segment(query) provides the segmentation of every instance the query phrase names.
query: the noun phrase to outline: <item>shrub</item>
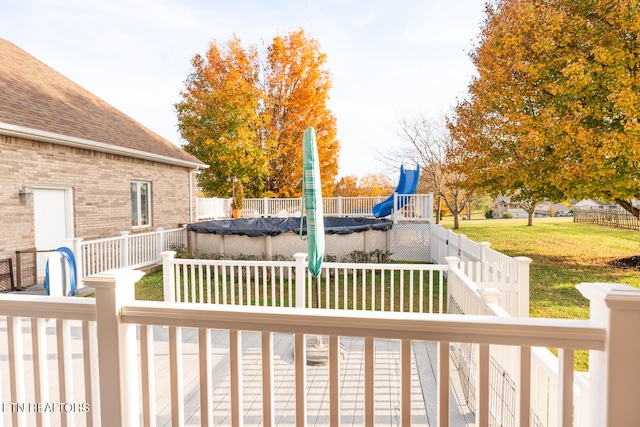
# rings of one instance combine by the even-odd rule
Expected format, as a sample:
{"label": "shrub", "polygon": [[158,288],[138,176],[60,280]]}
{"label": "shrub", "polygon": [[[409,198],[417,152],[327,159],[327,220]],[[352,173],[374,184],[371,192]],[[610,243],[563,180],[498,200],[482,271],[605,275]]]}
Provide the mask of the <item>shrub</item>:
{"label": "shrub", "polygon": [[176,252],[175,258],[184,259],[194,259],[198,257],[198,252],[193,250],[189,247],[184,245],[171,245],[169,249]]}
{"label": "shrub", "polygon": [[485,213],[485,218],[490,219],[494,218],[493,217],[493,210],[491,209],[492,210],[487,210]]}
{"label": "shrub", "polygon": [[377,249],[370,252],[366,252],[358,250],[353,251],[343,259],[343,262],[356,263],[390,263],[390,258],[392,254],[390,251],[384,251]]}
{"label": "shrub", "polygon": [[506,219],[510,219],[513,218],[513,214],[512,214],[509,212],[504,212],[502,216],[502,218]]}

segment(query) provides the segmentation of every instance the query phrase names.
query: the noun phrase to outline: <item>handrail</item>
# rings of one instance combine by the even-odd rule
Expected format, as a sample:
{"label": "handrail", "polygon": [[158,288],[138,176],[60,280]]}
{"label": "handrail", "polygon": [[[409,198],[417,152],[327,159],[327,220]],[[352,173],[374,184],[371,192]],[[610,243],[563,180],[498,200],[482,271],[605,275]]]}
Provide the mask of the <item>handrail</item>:
{"label": "handrail", "polygon": [[531,318],[507,318],[492,316],[423,314],[394,312],[350,311],[347,316],[343,312],[329,309],[283,308],[236,306],[197,305],[186,303],[171,303],[152,301],[141,301],[121,307],[121,319],[124,323],[181,327],[241,330],[267,332],[294,333],[434,341],[460,342],[503,345],[536,346],[600,350],[605,348],[606,333],[604,329],[595,327],[587,320]]}
{"label": "handrail", "polygon": [[13,294],[0,294],[0,312],[2,316],[28,316],[34,318],[44,318],[70,320],[91,321],[96,321],[96,308],[95,299],[91,298],[75,298],[48,296],[31,295]]}

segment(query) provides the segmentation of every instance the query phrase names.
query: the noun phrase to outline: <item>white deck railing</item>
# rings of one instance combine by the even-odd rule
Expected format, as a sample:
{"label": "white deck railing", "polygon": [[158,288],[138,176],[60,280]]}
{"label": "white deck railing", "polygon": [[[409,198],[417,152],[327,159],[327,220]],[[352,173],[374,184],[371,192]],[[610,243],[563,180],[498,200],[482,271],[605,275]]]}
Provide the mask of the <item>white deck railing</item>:
{"label": "white deck railing", "polygon": [[431,254],[434,264],[447,264],[447,257],[453,256],[459,258],[461,261],[459,266],[465,274],[481,288],[496,288],[502,292],[501,305],[512,317],[529,317],[529,266],[532,261],[529,257],[510,257],[490,248],[490,242],[474,242],[463,235],[437,225],[431,225]]}
{"label": "white deck railing", "polygon": [[[302,198],[245,198],[242,211],[243,217],[273,217],[300,216],[302,210]],[[345,197],[323,197],[323,208],[325,216],[350,217],[373,217],[373,207],[387,198],[380,196]],[[423,194],[401,195],[395,193],[393,218],[398,221],[409,221],[413,220],[432,221],[433,217],[433,194]],[[206,198],[197,198],[197,220],[203,220],[230,217],[230,199]]]}
{"label": "white deck railing", "polygon": [[[562,373],[558,358],[545,347],[531,347],[531,375],[525,383],[521,383],[518,348],[511,346],[492,346],[490,353],[491,380],[490,415],[492,425],[519,425],[515,423],[516,413],[515,400],[510,400],[509,395],[515,396],[522,387],[529,387],[531,398],[531,425],[556,426],[559,415],[564,409],[559,407],[562,403],[559,397],[558,391]],[[482,287],[472,281],[463,271],[464,265],[457,257],[448,257],[449,271],[447,284],[448,302],[448,312],[469,315],[488,315],[504,318],[513,318],[504,308],[509,302],[502,291],[495,288]],[[475,407],[475,392],[479,378],[478,366],[479,350],[476,344],[455,343],[454,347],[462,379],[462,388],[471,408]],[[589,418],[589,382],[582,373],[575,373],[572,378],[574,395],[572,404],[574,409],[573,425],[579,426],[588,425]]]}
{"label": "white deck railing", "polygon": [[[160,394],[171,396],[172,425],[184,426],[184,407],[195,403],[185,401],[183,379],[182,328],[195,328],[200,339],[197,352],[200,381],[199,416],[202,425],[210,425],[212,406],[220,398],[212,395],[210,378],[214,373],[209,329],[227,330],[229,335],[230,401],[229,415],[232,425],[242,425],[244,416],[240,337],[244,331],[259,331],[262,338],[260,361],[262,422],[265,426],[275,425],[276,408],[273,381],[273,332],[294,334],[295,348],[295,425],[307,425],[306,401],[309,391],[306,384],[305,334],[329,335],[328,399],[330,408],[330,426],[340,425],[340,337],[364,337],[364,376],[364,425],[373,425],[376,381],[373,368],[376,339],[392,339],[401,341],[399,414],[403,425],[411,425],[411,342],[415,340],[437,341],[437,393],[430,398],[437,409],[437,426],[449,426],[449,343],[469,343],[477,347],[476,425],[488,426],[493,415],[491,382],[493,347],[512,346],[518,389],[515,395],[515,425],[526,425],[537,398],[532,387],[535,364],[532,354],[534,346],[559,348],[558,381],[554,384],[557,410],[547,425],[573,425],[608,426],[634,425],[640,416],[640,407],[636,404],[637,386],[640,380],[640,331],[627,325],[640,323],[640,290],[624,285],[584,284],[577,287],[591,302],[591,319],[587,321],[555,319],[514,318],[496,314],[501,309],[488,301],[494,315],[452,315],[264,307],[134,301],[132,284],[141,277],[136,271],[120,271],[91,277],[86,280],[96,291],[96,299],[62,299],[16,295],[0,295],[0,316],[6,319],[9,346],[0,350],[8,365],[9,375],[1,377],[10,384],[10,395],[3,400],[20,404],[52,402],[46,396],[47,352],[43,345],[45,318],[57,319],[55,332],[48,325],[45,333],[58,335],[57,367],[61,381],[52,397],[63,402],[89,402],[90,412],[55,414],[62,417],[87,417],[85,424],[93,426],[154,424],[156,399]],[[573,349],[590,349],[590,390],[585,417],[574,417]],[[70,394],[69,388],[72,356],[65,350],[70,334],[65,321],[82,321],[82,338],[86,351],[79,356],[89,374],[82,374],[85,394]],[[168,326],[169,335],[166,380],[154,382],[152,325]],[[32,417],[49,418],[50,414],[17,410],[10,411],[14,426],[33,424]],[[23,342],[32,342],[33,380],[23,375]],[[31,380],[36,390],[32,397],[27,391]],[[31,328],[25,328],[23,317],[30,318]],[[96,337],[92,339],[92,324],[98,325]],[[90,348],[97,343],[99,357]],[[99,381],[94,377],[96,362]]]}
{"label": "white deck railing", "polygon": [[[100,425],[100,396],[98,388],[98,364],[96,334],[96,308],[94,299],[38,296],[14,294],[1,294],[0,299],[0,317],[6,328],[2,328],[0,334],[5,335],[0,351],[0,357],[9,363],[0,365],[0,384],[4,390],[1,398],[3,409],[0,415],[0,425],[5,417],[10,412],[10,425],[21,427],[32,425],[48,426],[57,421],[62,425]],[[56,336],[54,357],[47,348],[47,335]],[[83,341],[81,354],[72,352],[71,339]],[[50,383],[50,375],[56,373],[57,383]],[[45,404],[51,404],[49,408],[43,408]]]}
{"label": "white deck railing", "polygon": [[444,313],[444,297],[443,274],[447,269],[447,265],[417,264],[372,264],[350,263],[324,263],[319,277],[313,278],[307,269],[306,254],[297,254],[294,261],[247,261],[174,259],[175,251],[163,252],[164,286],[165,301],[192,302],[211,304],[225,304],[270,307],[310,307],[349,310],[395,312]]}
{"label": "white deck railing", "polygon": [[132,234],[126,231],[121,232],[121,236],[92,240],[75,239],[71,242],[76,260],[79,280],[89,276],[113,269],[130,268],[134,269],[160,263],[162,259],[160,253],[176,246],[187,246],[187,234],[186,227],[167,230],[160,228],[152,232]]}

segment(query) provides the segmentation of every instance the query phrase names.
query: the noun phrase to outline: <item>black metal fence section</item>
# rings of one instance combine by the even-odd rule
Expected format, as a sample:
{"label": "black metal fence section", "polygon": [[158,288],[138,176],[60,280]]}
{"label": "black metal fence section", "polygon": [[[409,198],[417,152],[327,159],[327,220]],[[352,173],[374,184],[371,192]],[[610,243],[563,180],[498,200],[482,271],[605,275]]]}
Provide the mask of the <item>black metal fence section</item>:
{"label": "black metal fence section", "polygon": [[574,211],[574,222],[581,222],[607,226],[625,229],[640,230],[640,221],[629,212],[619,209],[586,209],[576,208]]}
{"label": "black metal fence section", "polygon": [[10,292],[15,290],[14,280],[13,275],[13,270],[12,259],[11,258],[0,260],[0,293]]}

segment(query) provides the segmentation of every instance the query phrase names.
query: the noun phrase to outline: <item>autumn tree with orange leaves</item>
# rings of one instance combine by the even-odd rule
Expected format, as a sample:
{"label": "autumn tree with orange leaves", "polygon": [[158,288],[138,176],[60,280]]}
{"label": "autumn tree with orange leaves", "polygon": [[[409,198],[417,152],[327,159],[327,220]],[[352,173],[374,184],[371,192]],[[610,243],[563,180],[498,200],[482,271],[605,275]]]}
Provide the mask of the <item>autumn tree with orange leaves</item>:
{"label": "autumn tree with orange leaves", "polygon": [[632,206],[631,200],[640,198],[640,25],[640,10],[636,1],[580,0],[498,0],[489,3],[479,43],[471,56],[479,74],[470,84],[468,98],[458,103],[450,124],[451,133],[461,142],[461,167],[468,178],[467,185],[494,193],[511,194],[534,201],[594,198],[613,200],[639,218],[640,211]]}
{"label": "autumn tree with orange leaves", "polygon": [[182,92],[183,102],[176,104],[181,135],[188,142],[183,148],[210,167],[200,171],[198,176],[199,186],[207,196],[229,196],[231,192],[231,176],[250,178],[244,182],[248,194],[257,195],[262,189],[268,169],[266,156],[261,148],[258,133],[261,126],[261,119],[258,113],[262,96],[258,85],[259,81],[257,72],[258,56],[256,48],[242,49],[239,39],[234,38],[225,44],[211,43],[206,57],[196,56],[192,61],[193,70],[186,83],[188,87]]}
{"label": "autumn tree with orange leaves", "polygon": [[387,197],[393,192],[394,188],[393,183],[385,176],[381,174],[373,174],[369,173],[361,177],[354,175],[348,175],[341,178],[337,183],[332,194],[335,198],[339,196],[346,197],[363,197],[382,196]]}
{"label": "autumn tree with orange leaves", "polygon": [[230,177],[235,176],[243,182],[248,197],[272,196],[281,197],[298,197],[301,193],[302,169],[302,139],[304,130],[311,125],[315,130],[324,194],[330,194],[333,188],[338,166],[339,145],[335,117],[327,106],[331,81],[326,65],[326,57],[316,40],[307,37],[302,29],[286,35],[275,37],[262,56],[256,46],[243,47],[236,36],[224,45],[213,40],[205,57],[196,55],[192,61],[192,70],[181,93],[182,100],[176,106],[181,135],[187,142],[183,148],[210,166],[198,174],[199,185],[208,196],[229,196],[231,187]]}

